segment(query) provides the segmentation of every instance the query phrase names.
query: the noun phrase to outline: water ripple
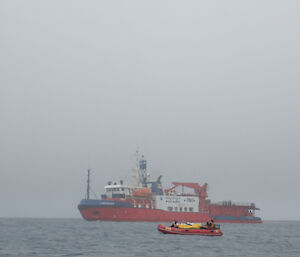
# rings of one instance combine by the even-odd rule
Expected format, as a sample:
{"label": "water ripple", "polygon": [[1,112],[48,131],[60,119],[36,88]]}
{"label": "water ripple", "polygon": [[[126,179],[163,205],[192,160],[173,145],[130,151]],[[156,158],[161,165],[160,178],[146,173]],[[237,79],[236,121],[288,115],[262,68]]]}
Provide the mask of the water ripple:
{"label": "water ripple", "polygon": [[97,222],[89,222],[79,219],[22,219],[0,218],[0,256],[7,257],[60,256],[77,256],[92,257],[96,256],[149,257],[157,256],[161,257],[174,255],[179,256],[198,256],[213,257],[217,256],[232,257],[264,257],[268,256],[281,257],[300,257],[300,222],[266,222],[262,224],[222,224],[222,230],[224,235],[220,237],[186,236],[160,234],[156,229],[157,223]]}

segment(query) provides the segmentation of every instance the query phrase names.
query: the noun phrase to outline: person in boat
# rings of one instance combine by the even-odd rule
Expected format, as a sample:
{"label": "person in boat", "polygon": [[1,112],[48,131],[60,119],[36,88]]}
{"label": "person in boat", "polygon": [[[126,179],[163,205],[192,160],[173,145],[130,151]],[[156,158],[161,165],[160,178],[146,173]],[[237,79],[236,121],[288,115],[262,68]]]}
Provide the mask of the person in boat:
{"label": "person in boat", "polygon": [[178,228],[178,224],[176,220],[174,222],[173,220],[171,227]]}
{"label": "person in boat", "polygon": [[212,218],[209,222],[208,220],[205,226],[205,228],[210,229],[214,228],[214,221]]}
{"label": "person in boat", "polygon": [[211,219],[210,224],[210,228],[214,228],[214,221],[215,220]]}
{"label": "person in boat", "polygon": [[209,227],[210,223],[211,222],[207,221],[204,227],[207,229]]}

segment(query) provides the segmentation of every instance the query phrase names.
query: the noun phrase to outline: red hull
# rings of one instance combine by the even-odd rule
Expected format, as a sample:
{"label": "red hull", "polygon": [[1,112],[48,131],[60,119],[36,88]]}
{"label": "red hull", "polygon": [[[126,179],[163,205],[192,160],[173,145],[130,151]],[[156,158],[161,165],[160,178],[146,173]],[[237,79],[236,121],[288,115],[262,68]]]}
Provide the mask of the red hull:
{"label": "red hull", "polygon": [[[161,222],[171,222],[175,220],[179,221],[200,222],[205,222],[211,218],[207,213],[200,213],[192,212],[194,213],[174,212],[168,212],[161,210],[132,208],[128,207],[118,207],[120,208],[112,207],[94,207],[96,208],[80,209],[80,212],[83,218],[90,221],[96,220],[111,221],[128,221]],[[262,223],[262,220],[215,220],[215,222],[222,223]]]}
{"label": "red hull", "polygon": [[216,221],[214,222],[221,223],[240,223],[251,224],[255,223],[260,224],[262,223],[262,220],[219,220],[217,219],[213,221]]}
{"label": "red hull", "polygon": [[210,236],[220,236],[223,234],[220,229],[183,229],[166,226],[159,224],[157,228],[161,233],[168,234],[187,235],[193,235]]}
{"label": "red hull", "polygon": [[80,211],[83,218],[87,220],[92,220],[115,221],[136,221],[159,222],[170,222],[176,220],[180,221],[199,222],[205,222],[210,219],[208,213],[199,213],[193,212],[187,213],[181,212],[183,213],[177,212],[167,212],[163,210],[147,209],[140,208],[120,207],[119,208],[113,207],[104,207],[100,208],[94,207],[96,208],[81,209]]}

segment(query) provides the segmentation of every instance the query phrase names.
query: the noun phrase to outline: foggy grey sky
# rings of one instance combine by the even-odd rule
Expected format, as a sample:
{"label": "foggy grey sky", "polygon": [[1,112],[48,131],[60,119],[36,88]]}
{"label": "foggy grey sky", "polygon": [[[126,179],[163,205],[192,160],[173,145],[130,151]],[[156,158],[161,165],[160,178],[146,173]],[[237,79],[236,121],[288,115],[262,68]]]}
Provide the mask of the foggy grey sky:
{"label": "foggy grey sky", "polygon": [[238,202],[254,202],[262,209],[258,214],[264,219],[300,219],[299,199],[300,97],[300,1],[157,1],[0,1],[0,198],[1,202],[0,217],[81,217],[76,206],[85,193],[88,155],[90,151],[92,174],[92,188],[100,195],[107,181],[131,178],[135,160],[134,154],[137,144],[148,160],[153,180],[162,173],[164,189],[173,181],[209,182],[209,198],[214,201],[231,200]]}

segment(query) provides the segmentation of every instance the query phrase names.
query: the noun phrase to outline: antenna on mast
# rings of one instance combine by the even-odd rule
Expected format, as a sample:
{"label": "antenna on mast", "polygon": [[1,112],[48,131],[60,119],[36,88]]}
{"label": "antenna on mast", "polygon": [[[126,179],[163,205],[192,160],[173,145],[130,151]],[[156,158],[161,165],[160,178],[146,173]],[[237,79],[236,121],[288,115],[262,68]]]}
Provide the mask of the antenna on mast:
{"label": "antenna on mast", "polygon": [[133,170],[135,171],[136,185],[138,187],[147,187],[149,176],[149,175],[147,172],[147,162],[144,158],[144,154],[140,156],[139,149],[137,146],[136,153],[136,168]]}
{"label": "antenna on mast", "polygon": [[136,150],[136,154],[135,152],[136,160],[136,166],[134,170],[135,172],[136,186],[139,187],[140,185],[140,179],[139,164],[140,155],[139,152],[139,148],[137,145]]}
{"label": "antenna on mast", "polygon": [[90,168],[88,168],[87,171],[88,175],[87,173],[87,184],[86,199],[89,200],[90,198]]}
{"label": "antenna on mast", "polygon": [[89,200],[90,198],[90,175],[91,171],[90,166],[90,153],[88,153],[88,162],[87,177],[87,184],[86,199]]}

